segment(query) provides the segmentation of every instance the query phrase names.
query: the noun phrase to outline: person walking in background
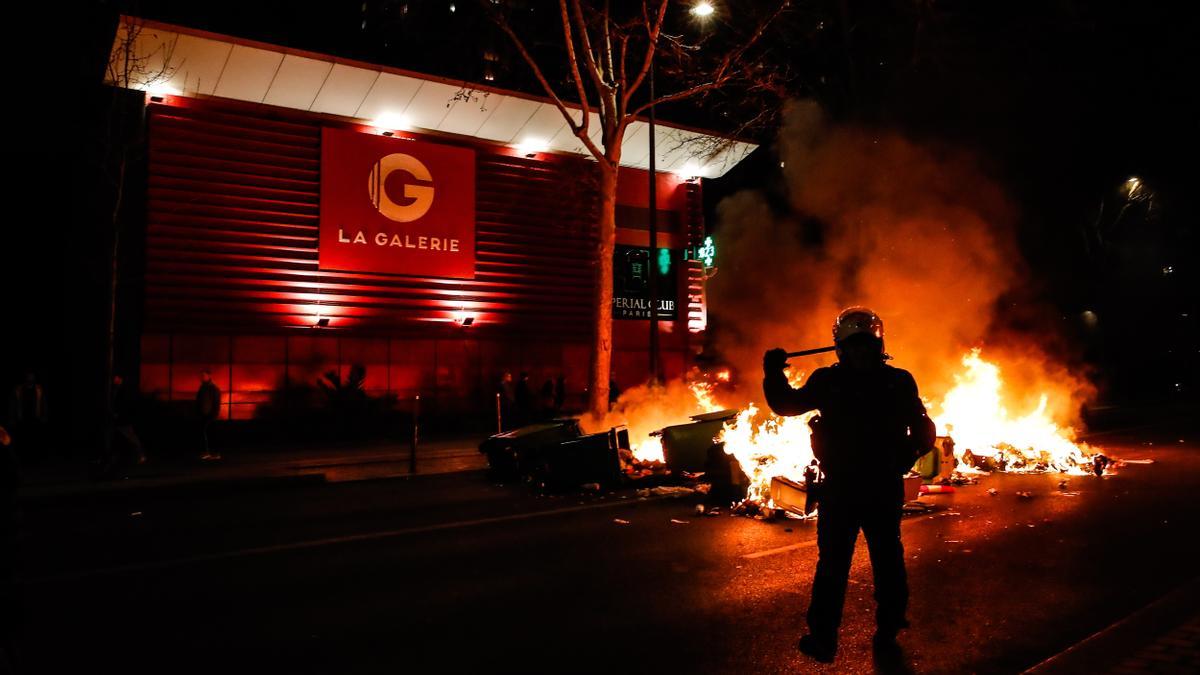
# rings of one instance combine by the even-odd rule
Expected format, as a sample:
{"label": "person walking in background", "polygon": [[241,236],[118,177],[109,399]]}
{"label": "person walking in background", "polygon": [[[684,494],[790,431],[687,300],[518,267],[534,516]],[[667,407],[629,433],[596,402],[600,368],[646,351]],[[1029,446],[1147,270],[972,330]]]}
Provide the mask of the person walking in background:
{"label": "person walking in background", "polygon": [[111,396],[109,404],[112,427],[112,438],[110,438],[109,469],[117,463],[117,459],[121,454],[118,449],[114,447],[117,442],[124,442],[133,453],[138,464],[144,464],[147,460],[142,444],[133,426],[134,418],[134,394],[128,390],[121,375],[114,375],[112,385]]}
{"label": "person walking in background", "polygon": [[15,386],[10,397],[9,419],[14,449],[26,464],[35,464],[42,460],[46,452],[46,444],[48,416],[44,389],[32,371],[27,371],[21,383]]}
{"label": "person walking in background", "polygon": [[560,415],[564,407],[566,395],[565,382],[565,374],[559,373],[554,384],[554,407],[555,415]]}
{"label": "person walking in background", "polygon": [[513,428],[513,417],[516,404],[516,391],[513,376],[510,371],[504,371],[497,388],[497,393],[500,399],[500,406],[501,426],[505,429]]}
{"label": "person walking in background", "polygon": [[207,461],[221,460],[220,454],[212,452],[210,444],[210,435],[214,424],[219,417],[221,401],[221,392],[212,380],[210,371],[206,369],[201,372],[201,382],[196,395],[196,408],[200,421],[201,451],[200,459]]}
{"label": "person walking in background", "polygon": [[552,380],[547,378],[544,382],[540,390],[538,400],[538,413],[540,418],[546,420],[553,418],[555,414],[554,388],[554,384]]}
{"label": "person walking in background", "polygon": [[528,372],[521,372],[517,385],[516,392],[517,426],[523,426],[529,424],[534,418],[536,414],[536,400],[534,392],[530,382],[530,378]]}

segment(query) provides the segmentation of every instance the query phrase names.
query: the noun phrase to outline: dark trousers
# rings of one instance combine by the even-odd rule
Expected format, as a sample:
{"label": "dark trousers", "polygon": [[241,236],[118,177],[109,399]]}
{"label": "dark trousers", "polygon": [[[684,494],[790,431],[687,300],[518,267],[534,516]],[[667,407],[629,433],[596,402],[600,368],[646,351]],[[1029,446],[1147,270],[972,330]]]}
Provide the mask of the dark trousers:
{"label": "dark trousers", "polygon": [[859,486],[857,494],[833,490],[822,491],[817,529],[819,555],[807,618],[810,631],[817,637],[835,643],[841,620],[850,567],[859,530],[864,532],[872,566],[877,607],[876,620],[881,631],[894,631],[905,625],[908,590],[900,532],[903,486],[890,484],[873,489]]}
{"label": "dark trousers", "polygon": [[201,452],[206,455],[211,452],[210,445],[210,435],[214,420],[213,418],[206,417],[202,417],[200,423],[200,430]]}

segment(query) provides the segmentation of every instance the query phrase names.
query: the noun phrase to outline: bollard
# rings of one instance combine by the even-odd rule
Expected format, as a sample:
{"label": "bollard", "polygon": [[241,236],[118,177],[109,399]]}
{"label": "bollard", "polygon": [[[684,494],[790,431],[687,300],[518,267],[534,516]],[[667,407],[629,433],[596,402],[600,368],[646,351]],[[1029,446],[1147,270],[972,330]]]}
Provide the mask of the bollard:
{"label": "bollard", "polygon": [[503,433],[502,422],[501,393],[497,392],[495,396],[496,398],[496,408],[497,430],[497,434]]}
{"label": "bollard", "polygon": [[417,471],[417,454],[419,442],[419,426],[420,404],[420,395],[418,394],[414,399],[413,422],[413,430],[410,455],[410,474],[416,475]]}

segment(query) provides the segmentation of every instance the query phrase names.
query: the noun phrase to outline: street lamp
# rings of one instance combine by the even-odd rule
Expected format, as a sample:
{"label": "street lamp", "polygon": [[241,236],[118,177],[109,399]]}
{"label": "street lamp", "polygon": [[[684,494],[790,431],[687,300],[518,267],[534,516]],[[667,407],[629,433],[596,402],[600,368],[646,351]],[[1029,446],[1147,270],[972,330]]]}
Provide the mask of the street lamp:
{"label": "street lamp", "polygon": [[711,16],[715,11],[714,6],[709,2],[703,0],[693,5],[689,11],[692,15],[701,18],[705,18]]}

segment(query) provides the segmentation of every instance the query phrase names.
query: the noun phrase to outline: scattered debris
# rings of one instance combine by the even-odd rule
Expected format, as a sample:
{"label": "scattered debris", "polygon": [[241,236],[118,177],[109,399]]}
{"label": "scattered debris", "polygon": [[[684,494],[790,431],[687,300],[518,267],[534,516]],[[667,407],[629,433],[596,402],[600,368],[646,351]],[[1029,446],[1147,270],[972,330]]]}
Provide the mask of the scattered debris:
{"label": "scattered debris", "polygon": [[987,492],[990,496],[994,496],[998,495],[998,490],[995,488],[988,488]]}
{"label": "scattered debris", "polygon": [[814,501],[808,493],[808,488],[812,486],[811,482],[807,485],[782,477],[774,477],[770,484],[770,494],[771,502],[778,508],[801,515],[811,512],[810,504]]}
{"label": "scattered debris", "polygon": [[1017,491],[1016,494],[1018,498],[1025,499],[1032,499],[1032,493],[1028,491]]}
{"label": "scattered debris", "polygon": [[705,476],[706,472],[702,471],[694,472],[682,471],[680,475],[687,480],[697,480]]}
{"label": "scattered debris", "polygon": [[1119,461],[1123,464],[1132,464],[1145,465],[1154,464],[1156,460],[1150,459],[1123,459]]}
{"label": "scattered debris", "polygon": [[640,497],[659,496],[663,496],[678,497],[690,495],[699,491],[697,489],[683,486],[654,486],[656,487],[639,489],[636,494]]}
{"label": "scattered debris", "polygon": [[133,517],[142,516],[144,512],[140,511],[135,511],[130,513],[130,516]]}
{"label": "scattered debris", "polygon": [[944,543],[963,543],[963,540],[944,540]]}
{"label": "scattered debris", "polygon": [[1058,489],[1065,492],[1068,486],[1069,482],[1065,477],[1058,482]]}
{"label": "scattered debris", "polygon": [[705,504],[697,504],[694,510],[697,515],[705,515]]}
{"label": "scattered debris", "polygon": [[948,485],[922,485],[919,490],[920,494],[948,494],[953,493],[956,491],[955,487]]}
{"label": "scattered debris", "polygon": [[599,492],[601,488],[600,484],[595,482],[585,483],[580,486],[581,489],[587,491]]}
{"label": "scattered debris", "polygon": [[673,524],[689,524],[690,522],[691,521],[687,521],[673,518],[669,520]]}
{"label": "scattered debris", "polygon": [[1068,497],[1074,497],[1079,496],[1080,492],[1076,491],[1061,491],[1056,494],[1061,496]]}
{"label": "scattered debris", "polygon": [[1105,454],[1096,454],[1093,458],[1093,465],[1094,473],[1098,476],[1104,476],[1105,470],[1112,462]]}
{"label": "scattered debris", "polygon": [[622,525],[626,525],[630,524],[630,521],[624,519],[618,518],[614,518],[613,521],[616,524]]}

